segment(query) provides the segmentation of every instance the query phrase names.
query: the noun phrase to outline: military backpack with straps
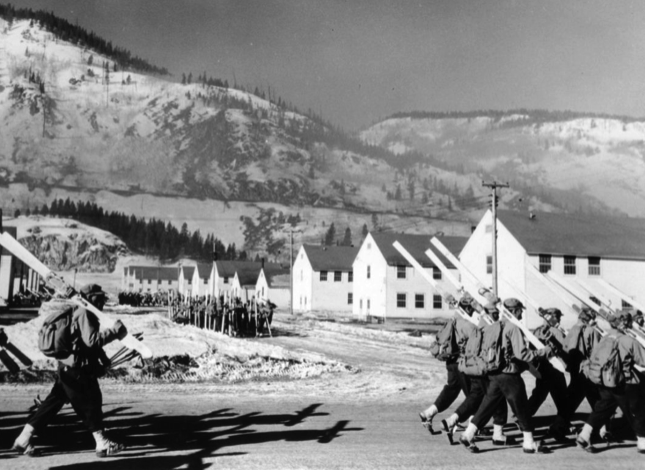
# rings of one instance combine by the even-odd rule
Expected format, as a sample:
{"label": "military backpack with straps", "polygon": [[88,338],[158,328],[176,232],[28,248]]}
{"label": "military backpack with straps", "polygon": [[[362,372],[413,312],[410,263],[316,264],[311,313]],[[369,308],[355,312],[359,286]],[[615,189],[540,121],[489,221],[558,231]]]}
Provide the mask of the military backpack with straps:
{"label": "military backpack with straps", "polygon": [[70,305],[65,305],[62,309],[51,313],[45,320],[38,334],[38,346],[40,350],[45,356],[60,360],[66,359],[73,353],[75,336],[75,326],[73,316],[76,309]]}
{"label": "military backpack with straps", "polygon": [[459,354],[459,348],[457,344],[456,331],[456,319],[451,319],[446,324],[438,333],[436,336],[436,340],[431,346],[431,352],[433,356],[442,361],[446,361],[457,358]]}
{"label": "military backpack with straps", "polygon": [[503,336],[504,324],[500,322],[496,322],[484,327],[480,335],[480,345],[478,354],[475,353],[478,341],[476,337],[469,338],[466,347],[468,351],[464,350],[464,358],[458,366],[460,371],[468,375],[475,376],[482,376],[490,373],[499,371],[503,368],[504,364]]}
{"label": "military backpack with straps", "polygon": [[483,335],[482,329],[478,328],[474,328],[467,338],[463,353],[460,356],[458,362],[458,370],[467,375],[474,376],[478,376],[483,374],[482,370],[483,362],[480,357]]}
{"label": "military backpack with straps", "polygon": [[610,388],[615,388],[621,385],[625,382],[625,376],[618,348],[618,335],[605,335],[594,348],[589,359],[583,362],[581,368],[583,372],[592,383]]}

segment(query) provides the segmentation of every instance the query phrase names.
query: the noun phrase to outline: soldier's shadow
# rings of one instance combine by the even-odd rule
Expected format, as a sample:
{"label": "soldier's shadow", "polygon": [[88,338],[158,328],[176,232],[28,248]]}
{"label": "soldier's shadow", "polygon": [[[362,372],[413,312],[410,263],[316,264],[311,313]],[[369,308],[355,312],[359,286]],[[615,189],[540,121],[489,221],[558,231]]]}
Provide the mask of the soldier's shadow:
{"label": "soldier's shadow", "polygon": [[[226,452],[226,448],[277,441],[315,441],[320,444],[327,444],[350,431],[361,431],[362,428],[348,428],[349,420],[340,420],[330,427],[311,429],[294,429],[295,425],[310,418],[329,415],[316,409],[322,404],[312,404],[294,413],[278,414],[265,414],[258,412],[239,414],[230,409],[221,409],[200,415],[169,415],[132,413],[125,406],[106,412],[113,417],[107,423],[113,436],[126,444],[127,450],[114,458],[50,468],[113,470],[150,468],[168,470],[180,467],[192,469],[206,468],[211,465],[203,462],[205,458],[243,455],[247,452]],[[95,447],[91,436],[79,423],[73,412],[67,412],[57,418],[56,425],[48,427],[38,438],[37,443],[44,455],[86,453]],[[262,431],[261,426],[272,426],[272,430]],[[162,455],[169,452],[178,452],[183,455]],[[0,436],[8,430],[0,425]],[[19,433],[19,428],[14,428],[12,438]]]}

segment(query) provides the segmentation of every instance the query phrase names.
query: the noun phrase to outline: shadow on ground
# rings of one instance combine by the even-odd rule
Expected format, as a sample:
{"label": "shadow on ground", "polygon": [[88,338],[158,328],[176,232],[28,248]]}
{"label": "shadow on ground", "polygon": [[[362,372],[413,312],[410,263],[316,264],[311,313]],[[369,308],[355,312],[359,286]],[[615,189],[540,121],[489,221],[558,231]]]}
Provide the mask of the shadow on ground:
{"label": "shadow on ground", "polygon": [[[143,414],[123,406],[107,410],[105,414],[109,435],[125,444],[128,450],[110,459],[49,467],[53,470],[63,468],[70,470],[123,470],[147,468],[169,470],[181,467],[191,469],[207,468],[211,465],[204,462],[206,458],[241,455],[247,452],[227,452],[227,448],[259,443],[283,441],[314,441],[320,444],[327,444],[351,431],[362,431],[364,428],[348,427],[349,421],[340,419],[332,427],[316,429],[293,429],[296,425],[315,417],[328,416],[329,413],[316,411],[323,404],[315,403],[291,414],[265,414],[258,412],[240,414],[229,408],[221,409],[199,415],[181,415]],[[49,455],[88,453],[95,447],[92,435],[83,428],[74,412],[66,407],[50,426],[43,430],[35,440],[36,447],[42,451],[44,459]],[[28,412],[0,413],[0,442],[10,446],[28,419]],[[0,459],[15,457],[6,446],[0,454]],[[272,426],[271,431],[262,431],[260,426]],[[163,455],[168,452],[179,453],[183,455]]]}

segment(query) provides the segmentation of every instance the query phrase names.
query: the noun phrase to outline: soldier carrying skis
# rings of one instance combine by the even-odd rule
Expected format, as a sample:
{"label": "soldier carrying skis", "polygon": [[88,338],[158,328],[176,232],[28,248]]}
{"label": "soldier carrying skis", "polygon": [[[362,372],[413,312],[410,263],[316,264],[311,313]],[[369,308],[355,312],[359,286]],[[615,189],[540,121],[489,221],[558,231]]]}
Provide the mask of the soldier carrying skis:
{"label": "soldier carrying skis", "polygon": [[[102,408],[102,396],[98,381],[105,365],[100,362],[105,357],[102,347],[110,342],[123,339],[127,334],[127,329],[118,319],[110,329],[101,330],[97,316],[86,308],[67,306],[66,310],[49,316],[39,336],[39,346],[43,352],[59,359],[57,379],[50,393],[30,418],[13,445],[13,450],[28,456],[38,456],[39,452],[33,447],[32,437],[49,424],[66,403],[70,403],[87,428],[91,431],[96,442],[96,454],[99,458],[114,455],[124,450],[124,446],[107,438],[104,432]],[[81,289],[80,296],[101,311],[106,303],[106,294],[97,284],[88,284]],[[56,324],[54,328],[45,328],[49,321]],[[46,352],[43,343],[47,343]]]}

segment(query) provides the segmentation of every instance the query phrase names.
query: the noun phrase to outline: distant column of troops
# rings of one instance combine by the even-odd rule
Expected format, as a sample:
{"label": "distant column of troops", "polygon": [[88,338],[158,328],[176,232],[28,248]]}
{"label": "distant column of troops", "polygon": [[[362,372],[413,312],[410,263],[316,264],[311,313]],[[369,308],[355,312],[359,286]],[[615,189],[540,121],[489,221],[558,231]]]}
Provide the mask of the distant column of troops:
{"label": "distant column of troops", "polygon": [[267,334],[272,336],[271,325],[276,305],[269,301],[259,302],[253,297],[250,301],[244,302],[239,298],[232,298],[222,295],[218,298],[213,296],[189,297],[179,294],[170,301],[168,309],[168,317],[176,323],[193,325],[199,328],[215,331],[235,337],[253,337]]}

